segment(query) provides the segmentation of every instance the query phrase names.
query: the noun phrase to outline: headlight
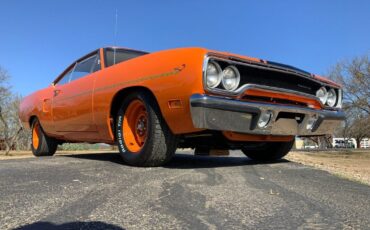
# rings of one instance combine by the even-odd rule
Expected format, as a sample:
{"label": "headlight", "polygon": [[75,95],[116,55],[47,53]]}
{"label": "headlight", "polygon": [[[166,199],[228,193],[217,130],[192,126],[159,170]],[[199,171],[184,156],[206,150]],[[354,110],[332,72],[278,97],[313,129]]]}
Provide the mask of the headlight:
{"label": "headlight", "polygon": [[327,100],[328,96],[328,95],[327,91],[325,87],[321,87],[320,89],[316,91],[316,95],[320,100],[323,103],[321,104],[325,104]]}
{"label": "headlight", "polygon": [[328,91],[327,102],[326,102],[328,106],[333,107],[335,106],[337,99],[337,95],[334,89],[331,89]]}
{"label": "headlight", "polygon": [[234,90],[239,86],[240,78],[240,74],[238,70],[235,66],[229,66],[225,68],[222,73],[222,84],[225,89],[230,91]]}
{"label": "headlight", "polygon": [[211,88],[215,88],[216,87],[220,84],[221,80],[221,67],[215,62],[212,61],[208,63],[206,71],[206,81],[207,87]]}

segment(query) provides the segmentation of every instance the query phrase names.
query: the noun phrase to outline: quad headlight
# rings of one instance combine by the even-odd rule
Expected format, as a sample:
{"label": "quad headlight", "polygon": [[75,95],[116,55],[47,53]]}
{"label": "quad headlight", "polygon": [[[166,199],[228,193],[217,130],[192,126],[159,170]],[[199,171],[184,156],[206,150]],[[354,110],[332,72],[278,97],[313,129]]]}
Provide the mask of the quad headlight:
{"label": "quad headlight", "polygon": [[[224,89],[228,91],[232,91],[238,88],[240,81],[240,74],[236,66],[230,65],[223,69],[221,67],[216,61],[209,61],[206,68],[205,75],[205,82],[207,87],[213,89],[213,88],[217,88]],[[220,85],[222,81],[222,85],[220,87]]]}
{"label": "quad headlight", "polygon": [[337,101],[337,94],[334,89],[330,89],[328,92],[328,95],[326,104],[331,107],[334,107]]}
{"label": "quad headlight", "polygon": [[340,90],[337,91],[336,89],[322,86],[324,87],[322,87],[316,91],[316,96],[319,98],[323,105],[326,105],[332,107],[341,107],[341,95]]}
{"label": "quad headlight", "polygon": [[328,96],[328,93],[325,87],[321,87],[320,89],[316,91],[316,95],[320,100],[323,103],[321,104],[325,104],[327,100]]}
{"label": "quad headlight", "polygon": [[225,68],[222,73],[222,84],[225,89],[230,91],[234,90],[239,86],[240,78],[240,74],[238,70],[235,66],[229,66]]}
{"label": "quad headlight", "polygon": [[222,76],[222,70],[219,64],[215,62],[212,61],[208,63],[206,71],[206,81],[207,87],[212,88],[216,88],[220,84]]}

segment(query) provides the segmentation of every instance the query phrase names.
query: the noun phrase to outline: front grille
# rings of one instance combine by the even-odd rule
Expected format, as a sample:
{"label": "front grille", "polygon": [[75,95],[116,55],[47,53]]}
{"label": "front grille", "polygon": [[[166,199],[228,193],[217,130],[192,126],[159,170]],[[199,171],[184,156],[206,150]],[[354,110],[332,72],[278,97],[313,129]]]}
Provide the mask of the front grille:
{"label": "front grille", "polygon": [[274,98],[257,96],[248,95],[244,95],[242,98],[242,100],[251,101],[263,102],[277,104],[286,105],[290,105],[306,107],[308,106],[307,103],[304,103],[291,100],[287,99]]}
{"label": "front grille", "polygon": [[[238,69],[241,76],[240,85],[249,84],[255,84],[286,89],[300,92],[308,94],[315,95],[317,90],[323,85],[313,80],[309,79],[311,76],[307,77],[303,77],[296,74],[292,72],[275,70],[277,69],[262,66],[258,66],[238,64],[234,64]],[[224,61],[216,60],[220,65],[222,69],[226,68],[230,63]]]}

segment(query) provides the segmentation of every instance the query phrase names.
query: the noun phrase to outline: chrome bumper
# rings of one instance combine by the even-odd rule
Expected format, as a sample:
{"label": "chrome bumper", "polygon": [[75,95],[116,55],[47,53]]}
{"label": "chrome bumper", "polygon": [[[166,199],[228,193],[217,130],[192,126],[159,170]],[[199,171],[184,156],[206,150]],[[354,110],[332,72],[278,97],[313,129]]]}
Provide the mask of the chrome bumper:
{"label": "chrome bumper", "polygon": [[[213,130],[230,131],[252,134],[273,135],[291,135],[306,136],[332,134],[345,118],[344,111],[318,110],[300,107],[284,105],[279,105],[264,103],[248,102],[220,97],[197,94],[193,94],[190,99],[190,105],[192,120],[195,127]],[[260,128],[257,124],[261,114],[266,111],[269,111],[273,113],[272,119],[266,127]],[[313,117],[317,119],[311,129],[307,129],[308,120]]]}

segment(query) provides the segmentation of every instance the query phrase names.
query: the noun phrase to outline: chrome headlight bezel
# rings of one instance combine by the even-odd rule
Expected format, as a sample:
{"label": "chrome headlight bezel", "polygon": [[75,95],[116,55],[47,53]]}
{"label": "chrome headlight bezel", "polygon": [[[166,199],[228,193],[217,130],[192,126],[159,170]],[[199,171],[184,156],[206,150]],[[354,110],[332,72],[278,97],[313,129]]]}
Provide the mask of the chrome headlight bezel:
{"label": "chrome headlight bezel", "polygon": [[328,94],[327,90],[325,86],[323,86],[319,88],[316,92],[316,97],[319,98],[319,99],[323,105],[325,105],[327,101]]}
{"label": "chrome headlight bezel", "polygon": [[[207,64],[205,71],[205,83],[207,87],[212,89],[218,87],[220,84],[222,80],[222,70],[220,66],[217,62],[213,61],[209,61]],[[217,76],[218,79],[217,80],[213,85],[209,85],[208,82],[209,73],[208,75],[208,69],[210,65],[214,65],[218,73]]]}
{"label": "chrome headlight bezel", "polygon": [[337,103],[338,99],[338,97],[335,89],[331,88],[327,93],[328,96],[327,97],[326,104],[331,107],[335,107]]}
{"label": "chrome headlight bezel", "polygon": [[[222,85],[224,89],[229,91],[233,91],[239,87],[240,81],[240,73],[236,66],[232,65],[230,65],[223,69],[222,74]],[[226,71],[227,71],[230,70],[235,74],[234,79],[235,79],[235,83],[232,87],[228,88],[227,87],[226,83],[227,79],[225,79],[226,75]]]}
{"label": "chrome headlight bezel", "polygon": [[337,101],[336,108],[342,108],[343,96],[343,91],[340,87],[340,89],[338,89],[337,97]]}

